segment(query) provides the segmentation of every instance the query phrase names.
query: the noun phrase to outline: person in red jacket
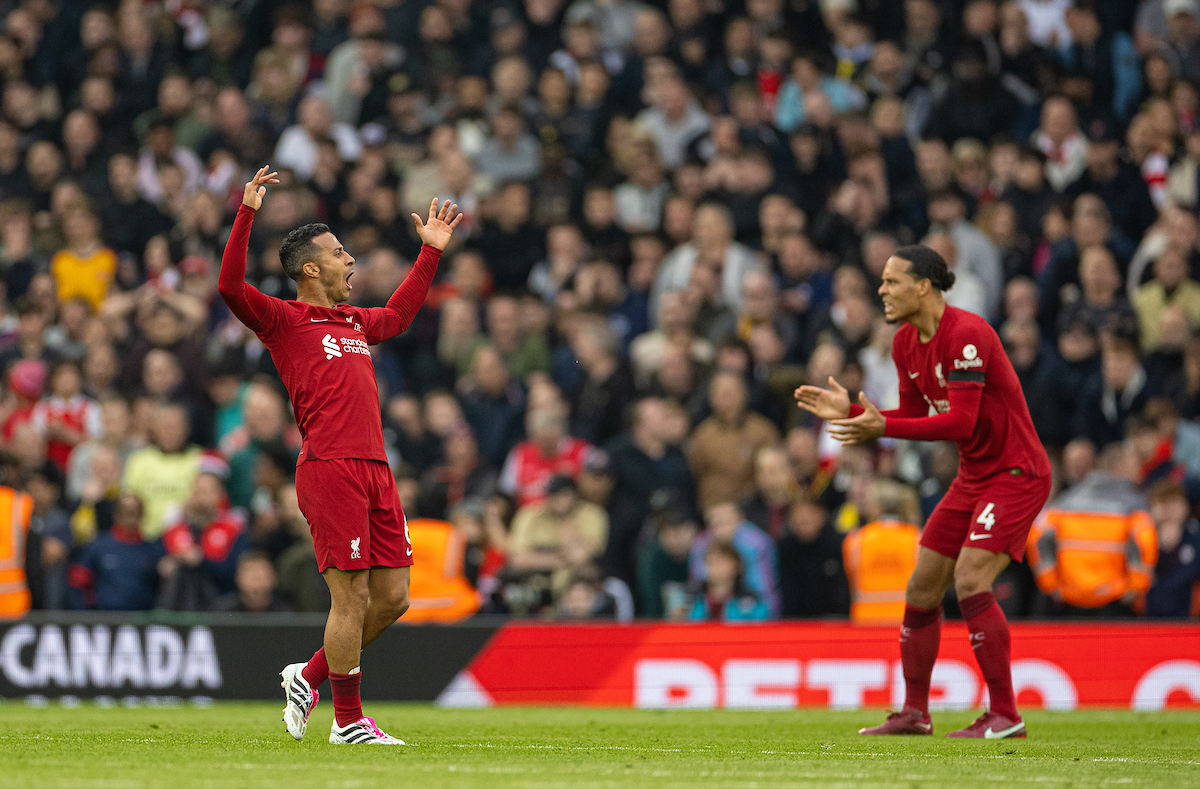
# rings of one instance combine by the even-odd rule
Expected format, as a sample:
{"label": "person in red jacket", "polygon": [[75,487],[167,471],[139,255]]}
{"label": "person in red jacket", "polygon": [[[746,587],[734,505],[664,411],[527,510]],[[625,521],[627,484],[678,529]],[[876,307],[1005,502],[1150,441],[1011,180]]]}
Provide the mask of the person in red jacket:
{"label": "person in red jacket", "polygon": [[379,397],[370,347],[407,330],[425,300],[440,257],[461,217],[455,204],[432,201],[427,221],[411,215],[423,245],[411,271],[384,307],[362,308],[348,305],[355,260],[325,224],[308,224],[291,231],[279,248],[282,270],[298,284],[295,302],[269,297],[244,281],[251,226],[269,185],[280,181],[265,165],[247,184],[222,260],[218,290],[233,314],[259,337],[267,348],[289,394],[303,441],[295,472],[299,506],[311,528],[319,568],[331,592],[331,608],[323,645],[308,662],[291,664],[281,672],[287,703],[283,718],[294,739],[303,739],[309,717],[318,700],[317,687],[329,677],[336,711],[329,742],[336,744],[404,744],[380,729],[361,711],[359,653],[408,609],[409,568],[413,559],[407,524],[385,451]]}
{"label": "person in red jacket", "polygon": [[939,647],[942,598],[952,582],[969,629],[972,647],[989,689],[991,708],[967,728],[950,733],[951,737],[986,738],[1026,737],[1025,726],[1017,710],[1011,676],[1009,627],[992,591],[993,582],[1009,562],[1023,559],[1028,532],[1048,497],[1051,485],[1049,460],[1037,436],[1017,375],[995,331],[980,317],[947,305],[942,295],[956,280],[942,256],[926,246],[899,247],[886,263],[879,292],[883,299],[885,320],[903,324],[893,340],[893,358],[899,373],[900,408],[881,412],[861,393],[859,406],[851,406],[848,391],[830,377],[831,390],[805,385],[795,391],[800,407],[830,421],[830,433],[845,444],[863,443],[883,436],[912,440],[956,442],[961,460],[957,476],[925,525],[915,570],[908,583],[900,643],[906,690],[905,706],[882,725],[861,730],[859,734],[933,734],[928,705],[931,676]]}

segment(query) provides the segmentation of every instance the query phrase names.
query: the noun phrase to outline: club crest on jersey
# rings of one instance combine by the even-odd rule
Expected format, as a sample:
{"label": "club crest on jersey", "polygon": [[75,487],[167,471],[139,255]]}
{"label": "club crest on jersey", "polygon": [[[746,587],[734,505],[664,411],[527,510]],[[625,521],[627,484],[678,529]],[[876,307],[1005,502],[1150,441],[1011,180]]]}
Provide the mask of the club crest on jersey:
{"label": "club crest on jersey", "polygon": [[354,330],[360,333],[363,333],[363,327],[358,323],[353,321],[353,318],[347,315],[346,320],[347,322],[353,324]]}
{"label": "club crest on jersey", "polygon": [[337,341],[333,338],[331,334],[326,334],[322,340],[322,344],[327,360],[342,356],[342,352],[338,345]]}
{"label": "club crest on jersey", "polygon": [[947,382],[943,374],[942,365],[940,362],[935,365],[935,375],[938,381],[940,386],[944,388],[947,387]]}
{"label": "club crest on jersey", "polygon": [[978,358],[978,352],[975,344],[966,344],[962,351],[962,359],[955,359],[954,366],[956,370],[964,370],[983,366],[983,360]]}
{"label": "club crest on jersey", "polygon": [[360,542],[361,538],[356,538],[350,541],[351,552],[350,559],[357,559],[361,558],[360,553]]}

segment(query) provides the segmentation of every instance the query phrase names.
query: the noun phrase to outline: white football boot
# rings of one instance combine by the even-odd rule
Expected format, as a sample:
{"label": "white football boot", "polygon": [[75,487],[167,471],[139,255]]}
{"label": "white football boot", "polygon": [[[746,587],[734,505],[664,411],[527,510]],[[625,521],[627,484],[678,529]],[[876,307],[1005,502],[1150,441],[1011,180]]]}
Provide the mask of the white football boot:
{"label": "white football boot", "polygon": [[330,744],[398,745],[405,745],[403,741],[384,732],[377,726],[372,718],[365,716],[356,721],[344,727],[339,727],[335,718],[332,727],[329,740]]}
{"label": "white football boot", "polygon": [[319,693],[303,678],[302,671],[308,663],[294,663],[285,667],[281,673],[281,686],[284,691],[287,704],[283,712],[283,719],[289,733],[296,740],[302,740],[305,735],[309,717],[319,700]]}

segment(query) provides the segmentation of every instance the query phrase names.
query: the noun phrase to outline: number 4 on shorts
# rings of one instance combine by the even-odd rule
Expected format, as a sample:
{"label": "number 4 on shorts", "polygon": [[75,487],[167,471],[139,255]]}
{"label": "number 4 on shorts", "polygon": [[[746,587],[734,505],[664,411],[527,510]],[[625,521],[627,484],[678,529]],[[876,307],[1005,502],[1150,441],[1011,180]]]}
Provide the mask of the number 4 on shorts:
{"label": "number 4 on shorts", "polygon": [[988,502],[977,519],[977,523],[984,525],[986,531],[990,531],[995,522],[995,516],[993,513],[994,503]]}

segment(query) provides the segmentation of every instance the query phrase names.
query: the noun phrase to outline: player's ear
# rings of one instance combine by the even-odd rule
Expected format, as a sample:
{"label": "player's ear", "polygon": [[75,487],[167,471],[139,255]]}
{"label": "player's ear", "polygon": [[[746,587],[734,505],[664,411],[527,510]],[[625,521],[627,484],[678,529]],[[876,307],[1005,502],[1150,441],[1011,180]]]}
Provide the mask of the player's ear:
{"label": "player's ear", "polygon": [[320,277],[320,266],[314,259],[306,262],[302,265],[301,272],[304,276],[315,279]]}

